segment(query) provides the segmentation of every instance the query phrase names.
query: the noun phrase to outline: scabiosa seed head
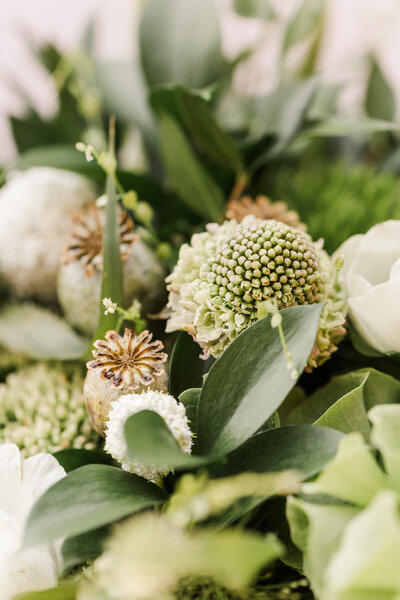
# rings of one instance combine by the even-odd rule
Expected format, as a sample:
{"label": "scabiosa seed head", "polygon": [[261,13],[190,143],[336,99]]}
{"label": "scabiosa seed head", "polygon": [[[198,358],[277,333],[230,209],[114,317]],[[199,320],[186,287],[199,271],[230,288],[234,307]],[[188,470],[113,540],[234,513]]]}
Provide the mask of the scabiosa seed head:
{"label": "scabiosa seed head", "polygon": [[173,397],[165,393],[152,390],[138,394],[125,394],[112,403],[108,418],[105,434],[105,450],[111,454],[114,459],[122,463],[122,468],[156,483],[168,473],[168,469],[161,469],[142,465],[139,461],[128,459],[124,430],[127,419],[134,414],[143,410],[154,411],[162,417],[184,453],[190,454],[192,445],[192,434],[183,404],[177,402]]}
{"label": "scabiosa seed head", "polygon": [[315,352],[309,366],[313,367],[327,359],[342,336],[345,319],[345,304],[336,280],[336,269],[319,243],[314,243],[307,234],[275,220],[262,220],[250,215],[244,218],[240,224],[236,220],[227,221],[221,227],[212,223],[207,232],[193,236],[190,246],[185,244],[181,249],[178,262],[173,272],[167,279],[169,294],[168,307],[171,315],[167,324],[167,331],[183,329],[189,332],[204,350],[205,355],[219,356],[230,342],[242,331],[260,318],[260,307],[267,301],[273,301],[279,309],[295,305],[317,303],[327,301],[322,313],[319,335]]}
{"label": "scabiosa seed head", "polygon": [[149,388],[156,390],[166,391],[168,386],[168,377],[164,364],[168,356],[162,352],[163,346],[161,341],[152,341],[152,334],[146,330],[137,336],[133,330],[125,329],[123,337],[114,331],[108,331],[104,340],[97,340],[94,344],[95,348],[92,352],[94,359],[87,363],[88,371],[84,386],[86,405],[90,420],[95,430],[102,435],[111,405],[118,397],[131,391],[140,392]]}

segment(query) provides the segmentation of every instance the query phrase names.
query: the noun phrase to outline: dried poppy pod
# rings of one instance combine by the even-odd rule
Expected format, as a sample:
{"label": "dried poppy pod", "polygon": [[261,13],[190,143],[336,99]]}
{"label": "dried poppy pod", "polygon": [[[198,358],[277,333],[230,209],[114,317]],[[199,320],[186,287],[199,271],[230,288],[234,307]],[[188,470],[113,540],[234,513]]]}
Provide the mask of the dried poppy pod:
{"label": "dried poppy pod", "polygon": [[152,334],[147,330],[138,335],[133,330],[125,329],[123,337],[116,332],[111,330],[106,333],[105,340],[97,340],[94,344],[95,348],[92,352],[94,360],[87,363],[88,372],[84,384],[84,395],[88,414],[93,427],[98,433],[104,437],[105,427],[112,402],[122,395],[133,392],[138,393],[149,389],[164,392],[168,391],[168,376],[164,364],[168,356],[162,352],[164,346],[160,340],[152,341]]}
{"label": "dried poppy pod", "polygon": [[294,210],[290,210],[284,202],[272,202],[267,196],[261,195],[257,195],[255,199],[249,196],[245,196],[238,199],[231,199],[228,204],[225,215],[227,219],[234,219],[240,223],[246,215],[253,215],[257,218],[265,220],[272,219],[286,224],[296,229],[303,231],[307,230],[306,225],[300,221],[300,215]]}
{"label": "dried poppy pod", "polygon": [[[92,205],[86,212],[75,215],[75,225],[64,252],[58,278],[58,299],[68,322],[89,336],[95,332],[99,317],[103,258],[102,253],[103,239],[104,211]],[[123,263],[124,297],[125,305],[130,305],[134,299],[139,300],[144,314],[157,311],[163,304],[165,297],[164,270],[155,253],[134,231],[134,224],[125,211],[120,211],[119,217],[120,250]]]}

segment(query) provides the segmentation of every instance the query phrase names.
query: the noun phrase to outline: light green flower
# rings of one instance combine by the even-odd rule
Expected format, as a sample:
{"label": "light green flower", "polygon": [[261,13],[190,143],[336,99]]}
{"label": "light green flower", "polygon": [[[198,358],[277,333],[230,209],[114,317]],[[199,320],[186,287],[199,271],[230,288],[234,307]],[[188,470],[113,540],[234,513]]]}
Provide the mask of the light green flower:
{"label": "light green flower", "polygon": [[312,369],[327,360],[344,334],[346,306],[342,292],[337,283],[337,269],[319,243],[314,243],[307,234],[275,220],[261,220],[248,215],[239,225],[235,220],[227,221],[221,226],[210,224],[207,232],[192,236],[191,244],[182,246],[176,267],[167,279],[169,294],[168,308],[171,314],[167,324],[167,331],[184,330],[190,333],[203,349],[205,355],[219,356],[224,350],[241,332],[260,318],[263,302],[274,300],[279,309],[299,304],[325,302],[315,345],[307,366]]}
{"label": "light green flower", "polygon": [[73,447],[91,449],[97,446],[99,437],[92,429],[86,411],[83,396],[83,378],[79,367],[70,367],[66,373],[60,365],[38,364],[9,374],[5,383],[0,385],[0,443],[15,443],[20,448],[22,456],[29,456],[42,452],[54,452],[64,448]]}

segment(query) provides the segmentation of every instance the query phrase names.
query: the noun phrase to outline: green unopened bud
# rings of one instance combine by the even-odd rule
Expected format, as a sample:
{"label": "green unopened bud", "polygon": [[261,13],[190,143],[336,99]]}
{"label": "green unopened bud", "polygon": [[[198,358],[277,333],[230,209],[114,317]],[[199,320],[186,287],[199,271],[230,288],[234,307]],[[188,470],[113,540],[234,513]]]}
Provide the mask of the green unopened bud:
{"label": "green unopened bud", "polygon": [[136,209],[138,205],[138,197],[136,192],[132,190],[129,190],[129,191],[123,194],[122,197],[122,202],[125,208],[132,210],[136,210]]}
{"label": "green unopened bud", "polygon": [[152,208],[148,203],[144,202],[138,202],[137,206],[134,212],[135,216],[143,223],[146,225],[150,225],[154,215],[154,212]]}
{"label": "green unopened bud", "polygon": [[115,173],[117,166],[117,162],[115,156],[108,152],[103,151],[100,155],[98,159],[98,164],[103,168],[106,173],[111,174]]}
{"label": "green unopened bud", "polygon": [[171,247],[169,243],[165,242],[161,242],[157,247],[157,254],[161,261],[167,261],[169,258],[171,254]]}

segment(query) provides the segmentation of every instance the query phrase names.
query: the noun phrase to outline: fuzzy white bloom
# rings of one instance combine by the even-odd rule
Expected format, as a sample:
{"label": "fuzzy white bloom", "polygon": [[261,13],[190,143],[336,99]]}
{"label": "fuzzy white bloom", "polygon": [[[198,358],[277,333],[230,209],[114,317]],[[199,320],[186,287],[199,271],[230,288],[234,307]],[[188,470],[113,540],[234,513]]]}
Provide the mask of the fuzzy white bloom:
{"label": "fuzzy white bloom", "polygon": [[349,312],[352,323],[358,333],[370,347],[382,353],[400,351],[400,220],[390,220],[372,227],[366,234],[352,236],[335,252],[337,256],[344,256],[344,266],[340,273],[348,295]]}
{"label": "fuzzy white bloom", "polygon": [[71,213],[94,201],[96,197],[92,185],[83,177],[74,173],[54,168],[36,167],[23,172],[13,172],[0,192],[0,273],[18,297],[34,297],[44,301],[56,300],[57,273],[62,249],[69,231],[68,223]]}
{"label": "fuzzy white bloom", "polygon": [[26,520],[33,505],[46,490],[65,476],[65,472],[54,457],[48,454],[38,454],[23,461],[17,446],[13,444],[1,444],[0,449],[0,600],[10,600],[17,594],[54,587],[57,583],[57,579],[61,571],[61,561],[60,544],[43,545],[25,549],[20,549]]}
{"label": "fuzzy white bloom", "polygon": [[125,394],[112,403],[105,434],[106,434],[105,450],[111,454],[113,458],[122,463],[122,468],[134,473],[151,481],[157,481],[168,473],[168,469],[164,470],[143,465],[139,462],[127,459],[127,446],[124,433],[125,423],[130,416],[144,410],[149,410],[155,412],[161,416],[177,441],[183,452],[190,454],[192,445],[192,434],[183,404],[177,402],[171,395],[161,392],[151,390],[140,394]]}
{"label": "fuzzy white bloom", "polygon": [[117,309],[117,304],[113,302],[112,302],[111,298],[103,298],[102,302],[105,309],[104,314],[106,315],[115,313],[116,307]]}

